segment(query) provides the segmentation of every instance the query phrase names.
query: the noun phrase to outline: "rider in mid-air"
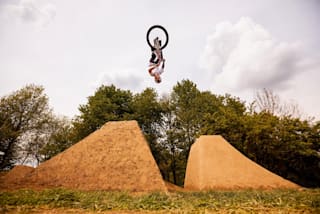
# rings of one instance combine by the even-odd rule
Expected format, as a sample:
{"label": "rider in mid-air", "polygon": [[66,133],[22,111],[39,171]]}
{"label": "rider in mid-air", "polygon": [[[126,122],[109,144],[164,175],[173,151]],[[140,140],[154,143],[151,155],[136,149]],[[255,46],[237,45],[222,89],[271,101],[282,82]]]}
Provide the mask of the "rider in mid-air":
{"label": "rider in mid-air", "polygon": [[[163,59],[162,52],[159,47],[162,47],[161,46],[161,40],[158,39],[158,37],[154,39],[154,47],[152,47],[151,48],[152,53],[150,58],[149,63],[148,71],[150,75],[154,77],[156,83],[160,83],[161,82],[161,78],[160,76],[164,71],[165,63],[165,59]],[[157,47],[159,48],[155,48],[155,47]]]}

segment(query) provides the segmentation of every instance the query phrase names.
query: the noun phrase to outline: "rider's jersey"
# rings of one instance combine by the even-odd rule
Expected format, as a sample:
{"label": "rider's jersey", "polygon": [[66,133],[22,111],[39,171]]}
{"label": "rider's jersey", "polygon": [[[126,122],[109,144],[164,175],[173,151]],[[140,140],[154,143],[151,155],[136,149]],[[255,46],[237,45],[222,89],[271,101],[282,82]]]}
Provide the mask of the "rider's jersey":
{"label": "rider's jersey", "polygon": [[151,73],[154,77],[155,74],[161,75],[164,71],[164,69],[163,68],[159,66],[160,67],[157,67],[153,69],[152,69]]}
{"label": "rider's jersey", "polygon": [[[154,76],[157,72],[157,74],[161,75],[164,71],[162,64],[163,62],[158,66],[154,67],[154,64],[152,63],[150,63],[149,67],[149,71],[152,76]],[[151,68],[153,69],[150,69]]]}

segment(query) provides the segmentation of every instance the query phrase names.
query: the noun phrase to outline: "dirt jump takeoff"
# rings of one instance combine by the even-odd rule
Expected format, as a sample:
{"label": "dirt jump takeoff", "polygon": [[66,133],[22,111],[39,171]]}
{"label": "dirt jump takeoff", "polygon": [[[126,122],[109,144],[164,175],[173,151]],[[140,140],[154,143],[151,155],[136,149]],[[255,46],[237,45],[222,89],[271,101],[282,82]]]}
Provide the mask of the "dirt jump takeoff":
{"label": "dirt jump takeoff", "polygon": [[[161,79],[160,75],[164,72],[165,62],[162,51],[167,45],[169,40],[169,37],[167,32],[165,28],[159,25],[154,25],[148,29],[146,37],[148,44],[150,47],[152,52],[151,57],[149,61],[149,65],[148,70],[149,74],[154,77],[156,83],[160,83]],[[152,45],[150,40],[152,40],[153,38],[153,45]],[[159,36],[164,36],[162,37]]]}

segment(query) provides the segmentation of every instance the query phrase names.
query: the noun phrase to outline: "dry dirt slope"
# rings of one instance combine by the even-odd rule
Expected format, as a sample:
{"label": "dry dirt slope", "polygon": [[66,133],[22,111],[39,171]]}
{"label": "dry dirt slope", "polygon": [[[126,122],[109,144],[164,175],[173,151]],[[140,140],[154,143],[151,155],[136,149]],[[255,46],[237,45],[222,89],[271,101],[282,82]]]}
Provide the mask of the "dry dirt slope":
{"label": "dry dirt slope", "polygon": [[260,189],[287,188],[299,188],[299,186],[271,172],[247,158],[233,147],[222,137],[218,135],[214,135],[212,136],[202,136],[192,145],[188,161],[185,180],[185,188],[191,190],[227,189],[247,189],[245,188]]}
{"label": "dry dirt slope", "polygon": [[24,187],[27,188],[38,188],[63,187],[87,190],[117,190],[140,191],[167,191],[165,184],[147,143],[136,121],[122,121],[120,122],[109,122],[99,129],[73,146],[49,160],[43,163],[37,168],[33,170],[23,170],[24,173],[16,173],[20,170],[13,170],[7,174],[2,182],[1,188],[7,188],[11,189]]}

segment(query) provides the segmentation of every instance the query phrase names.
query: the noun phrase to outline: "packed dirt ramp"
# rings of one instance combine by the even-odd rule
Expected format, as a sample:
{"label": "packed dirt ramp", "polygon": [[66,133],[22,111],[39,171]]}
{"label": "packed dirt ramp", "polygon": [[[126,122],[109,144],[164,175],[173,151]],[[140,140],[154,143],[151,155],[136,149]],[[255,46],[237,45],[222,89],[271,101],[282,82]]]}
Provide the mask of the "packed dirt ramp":
{"label": "packed dirt ramp", "polygon": [[186,172],[185,183],[184,185],[186,189],[195,191],[208,190],[231,189],[229,190],[240,189],[294,189],[299,188],[299,186],[269,171],[246,157],[232,146],[222,137],[218,135],[209,135],[207,136],[202,136],[196,140],[196,141],[192,146],[190,152]]}
{"label": "packed dirt ramp", "polygon": [[26,172],[20,173],[14,173],[16,167],[3,178],[1,188],[10,189],[28,188],[39,189],[57,187],[61,187],[85,190],[114,190],[143,192],[156,191],[168,191],[163,180],[158,167],[153,157],[149,147],[136,121],[121,121],[119,122],[109,122],[96,131],[68,149],[45,162],[35,169],[23,170]]}

